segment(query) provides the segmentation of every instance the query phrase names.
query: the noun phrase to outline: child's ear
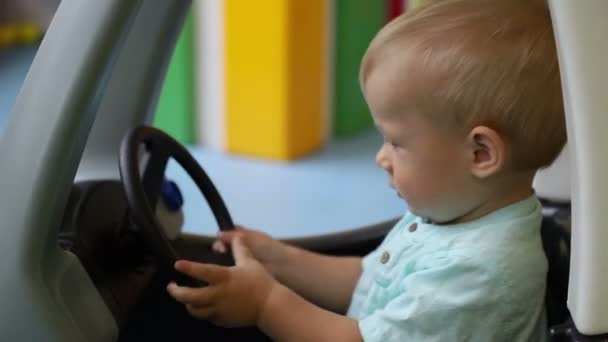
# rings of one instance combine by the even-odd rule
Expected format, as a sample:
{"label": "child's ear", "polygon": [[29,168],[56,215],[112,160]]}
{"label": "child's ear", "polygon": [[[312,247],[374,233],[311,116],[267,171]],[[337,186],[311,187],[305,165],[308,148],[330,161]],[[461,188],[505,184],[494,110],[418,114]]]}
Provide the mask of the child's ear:
{"label": "child's ear", "polygon": [[507,147],[504,140],[495,130],[485,126],[475,126],[469,133],[467,137],[468,144],[470,147],[471,157],[470,171],[476,177],[481,178],[485,178],[497,173],[504,167],[506,159]]}

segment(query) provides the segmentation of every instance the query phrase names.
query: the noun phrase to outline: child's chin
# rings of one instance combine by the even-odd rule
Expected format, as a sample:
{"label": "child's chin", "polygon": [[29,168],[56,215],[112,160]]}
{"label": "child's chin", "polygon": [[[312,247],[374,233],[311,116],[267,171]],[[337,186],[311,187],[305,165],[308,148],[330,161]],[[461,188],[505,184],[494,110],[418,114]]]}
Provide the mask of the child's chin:
{"label": "child's chin", "polygon": [[428,216],[428,212],[425,212],[418,209],[414,206],[412,206],[408,204],[407,210],[412,214],[419,217],[423,218],[427,218]]}
{"label": "child's chin", "polygon": [[407,206],[407,211],[414,215],[419,216],[420,216],[420,214],[418,210],[414,207],[409,204]]}

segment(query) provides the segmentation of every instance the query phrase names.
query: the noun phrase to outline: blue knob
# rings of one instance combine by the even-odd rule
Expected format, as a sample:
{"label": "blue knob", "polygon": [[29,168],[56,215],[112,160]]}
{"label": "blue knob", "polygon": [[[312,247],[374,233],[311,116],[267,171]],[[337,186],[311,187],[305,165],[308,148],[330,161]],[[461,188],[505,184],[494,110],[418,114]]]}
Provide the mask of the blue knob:
{"label": "blue knob", "polygon": [[165,179],[161,186],[161,195],[164,202],[170,211],[175,211],[179,210],[183,205],[184,201],[180,190],[176,183],[170,180]]}

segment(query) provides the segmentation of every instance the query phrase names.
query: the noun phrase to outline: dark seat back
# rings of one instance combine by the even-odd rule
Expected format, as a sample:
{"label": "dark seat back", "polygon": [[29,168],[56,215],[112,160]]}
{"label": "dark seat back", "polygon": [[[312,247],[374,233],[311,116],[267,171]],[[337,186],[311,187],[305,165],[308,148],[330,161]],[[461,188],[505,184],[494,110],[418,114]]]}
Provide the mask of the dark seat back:
{"label": "dark seat back", "polygon": [[570,316],[567,304],[570,258],[570,235],[571,216],[570,203],[558,203],[541,200],[543,204],[543,217],[541,231],[543,246],[548,259],[549,267],[547,278],[546,303],[548,323],[550,327],[566,322]]}

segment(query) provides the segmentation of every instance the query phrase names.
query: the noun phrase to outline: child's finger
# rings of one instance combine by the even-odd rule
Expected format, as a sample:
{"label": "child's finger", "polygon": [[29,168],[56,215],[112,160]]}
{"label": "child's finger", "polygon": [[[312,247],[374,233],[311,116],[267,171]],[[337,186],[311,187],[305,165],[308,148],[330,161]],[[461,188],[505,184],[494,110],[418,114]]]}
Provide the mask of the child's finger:
{"label": "child's finger", "polygon": [[247,259],[253,258],[253,256],[251,252],[247,246],[243,243],[242,236],[236,236],[233,241],[232,244],[232,248],[235,261],[237,265],[243,262]]}
{"label": "child's finger", "polygon": [[220,240],[216,240],[212,245],[212,250],[218,253],[224,254],[227,250],[225,244]]}
{"label": "child's finger", "polygon": [[237,225],[235,225],[235,231],[239,232],[244,233],[252,231],[252,230],[243,226]]}
{"label": "child's finger", "polygon": [[242,235],[242,232],[241,232],[237,229],[229,231],[223,231],[218,234],[218,237],[219,241],[229,244],[231,244],[233,240],[236,236]]}
{"label": "child's finger", "polygon": [[228,277],[228,272],[227,268],[221,266],[209,264],[205,264],[183,260],[178,260],[174,266],[176,270],[189,276],[196,279],[205,281],[212,285],[213,284],[218,283],[224,280]]}
{"label": "child's finger", "polygon": [[167,290],[172,297],[176,300],[182,303],[197,306],[206,306],[210,305],[213,301],[214,295],[214,291],[210,288],[194,288],[179,286],[173,282],[167,285]]}

